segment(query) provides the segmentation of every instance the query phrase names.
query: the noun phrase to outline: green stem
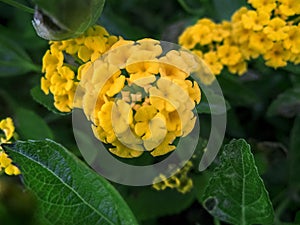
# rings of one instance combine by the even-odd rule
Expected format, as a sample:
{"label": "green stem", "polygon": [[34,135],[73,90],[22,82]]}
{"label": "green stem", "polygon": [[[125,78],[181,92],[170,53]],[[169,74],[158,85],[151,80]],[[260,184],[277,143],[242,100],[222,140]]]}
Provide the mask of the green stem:
{"label": "green stem", "polygon": [[0,2],[3,2],[16,8],[23,10],[25,12],[32,14],[34,13],[34,9],[31,8],[24,5],[13,0],[0,0]]}
{"label": "green stem", "polygon": [[296,24],[300,22],[300,16],[298,17],[293,20],[294,24]]}
{"label": "green stem", "polygon": [[219,220],[216,218],[214,218],[214,225],[221,225],[220,220]]}
{"label": "green stem", "polygon": [[198,16],[202,14],[203,14],[204,10],[205,9],[194,9],[187,5],[188,4],[184,1],[186,0],[178,0],[178,2],[182,7],[185,11],[191,14],[198,15]]}

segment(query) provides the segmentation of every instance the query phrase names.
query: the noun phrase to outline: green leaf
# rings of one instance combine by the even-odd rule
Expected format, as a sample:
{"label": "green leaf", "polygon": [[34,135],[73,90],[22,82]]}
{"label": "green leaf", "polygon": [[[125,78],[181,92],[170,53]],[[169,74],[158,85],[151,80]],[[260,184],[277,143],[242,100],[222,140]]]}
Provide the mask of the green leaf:
{"label": "green leaf", "polygon": [[218,81],[222,89],[223,93],[225,97],[230,103],[233,107],[234,105],[241,106],[251,106],[257,102],[258,102],[258,97],[254,91],[246,86],[246,85],[242,83],[240,79],[234,75],[225,73],[218,77]]}
{"label": "green leaf", "polygon": [[36,196],[38,203],[38,208],[36,212],[37,219],[44,225],[67,224],[78,225],[87,224],[100,225],[109,224],[136,225],[136,221],[132,213],[124,201],[119,194],[108,181],[92,170],[62,146],[50,140],[44,141],[19,141],[14,144],[9,144],[3,145],[4,149],[20,168],[25,186]]}
{"label": "green leaf", "polygon": [[189,192],[185,194],[182,194],[177,191],[173,189],[167,189],[162,191],[158,191],[149,186],[147,187],[142,187],[131,189],[130,193],[123,195],[126,201],[131,208],[134,213],[139,221],[141,221],[156,218],[163,216],[170,215],[178,213],[187,208],[192,204],[195,198],[193,191]]}
{"label": "green leaf", "polygon": [[38,67],[34,65],[29,57],[23,49],[16,43],[12,41],[3,35],[1,33],[0,38],[0,77],[5,77],[10,76],[21,75],[27,73],[31,71],[38,71],[39,69]]}
{"label": "green leaf", "polygon": [[39,103],[45,107],[50,111],[56,114],[63,115],[67,115],[71,113],[67,113],[61,112],[55,108],[54,103],[53,97],[51,94],[47,95],[43,92],[39,86],[37,86],[31,89],[31,95],[35,101]]}
{"label": "green leaf", "polygon": [[232,0],[228,1],[220,0],[213,0],[214,5],[218,15],[218,18],[220,21],[225,20],[230,20],[231,17],[234,12],[238,9],[243,6],[245,6],[246,2],[245,0]]}
{"label": "green leaf", "polygon": [[[196,107],[198,113],[213,114],[218,115],[226,113],[223,111],[227,111],[230,109],[230,105],[229,102],[224,99],[224,97],[218,94],[216,94],[211,90],[207,89],[205,93],[210,95],[210,101],[212,102],[208,102],[207,98],[204,96],[202,96],[201,102]],[[224,103],[223,103],[225,100],[226,109],[224,109]]]}
{"label": "green leaf", "polygon": [[290,143],[290,148],[288,153],[288,157],[289,173],[290,177],[289,178],[290,184],[293,188],[300,187],[300,176],[299,178],[300,170],[300,164],[299,166],[300,158],[300,153],[299,149],[300,143],[300,116],[298,115],[295,120],[294,123],[293,128],[291,132]]}
{"label": "green leaf", "polygon": [[53,139],[53,134],[51,130],[46,123],[39,115],[32,111],[24,108],[17,108],[16,113],[15,111],[17,126],[18,124],[19,132],[17,133],[20,133],[22,138],[25,139],[43,139],[48,138]]}
{"label": "green leaf", "polygon": [[219,219],[226,222],[237,225],[266,224],[271,224],[274,216],[272,205],[269,198],[268,193],[265,188],[262,180],[259,176],[250,147],[243,138],[238,140],[234,140],[224,147],[224,149],[220,158],[220,165],[216,167],[205,190],[203,198],[204,206],[210,214]]}
{"label": "green leaf", "polygon": [[277,97],[271,104],[268,109],[267,114],[268,116],[272,116],[279,115],[290,118],[300,113],[300,87],[294,87],[296,88],[289,89],[284,92]]}
{"label": "green leaf", "polygon": [[79,0],[55,0],[51,1],[45,0],[32,0],[37,6],[35,10],[34,16],[33,25],[36,30],[37,34],[41,37],[48,40],[62,40],[71,38],[79,36],[81,34],[91,26],[95,24],[102,12],[104,6],[105,0],[87,0],[83,1]]}

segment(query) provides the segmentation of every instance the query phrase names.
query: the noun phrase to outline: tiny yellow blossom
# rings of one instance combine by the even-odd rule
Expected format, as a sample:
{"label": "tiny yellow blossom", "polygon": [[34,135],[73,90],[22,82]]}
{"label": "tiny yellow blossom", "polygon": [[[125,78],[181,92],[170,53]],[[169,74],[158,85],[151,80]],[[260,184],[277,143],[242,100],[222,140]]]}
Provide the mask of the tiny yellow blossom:
{"label": "tiny yellow blossom", "polygon": [[220,46],[217,50],[217,54],[221,62],[225,65],[234,65],[238,63],[241,60],[242,56],[238,48],[239,47],[234,46],[224,45],[222,46]]}
{"label": "tiny yellow blossom", "polygon": [[[187,176],[189,172],[193,166],[192,162],[188,161],[186,165],[185,164],[183,168],[177,170],[175,174],[168,178],[167,178],[162,174],[154,180],[154,184],[151,186],[155,189],[159,191],[160,190],[164,190],[167,188],[175,189],[179,192],[183,194],[187,193],[187,192],[191,191],[191,190],[193,186],[193,182],[191,178]],[[155,182],[159,180],[163,180],[160,182]]]}
{"label": "tiny yellow blossom", "polygon": [[255,31],[257,31],[262,30],[265,25],[268,24],[270,16],[268,13],[261,11],[262,12],[257,12],[253,10],[249,10],[248,12],[242,15],[242,21],[244,28],[248,29],[252,29]]}
{"label": "tiny yellow blossom", "polygon": [[253,49],[259,53],[259,54],[263,54],[270,50],[273,46],[273,41],[269,39],[265,33],[261,32],[256,32],[258,33],[253,33],[250,37],[249,43],[249,47]]}
{"label": "tiny yellow blossom", "polygon": [[282,43],[275,43],[272,49],[271,49],[263,55],[263,56],[266,61],[266,65],[276,68],[286,66],[287,64],[287,60],[289,60],[290,54],[290,52],[285,51],[284,46],[283,48]]}
{"label": "tiny yellow blossom", "polygon": [[300,14],[300,2],[297,0],[278,0],[279,4],[280,2],[279,9],[280,13],[284,15],[285,16],[292,16],[296,14]]}
{"label": "tiny yellow blossom", "polygon": [[62,52],[57,48],[56,49],[55,45],[50,46],[50,50],[47,50],[42,60],[43,63],[42,72],[51,73],[57,69],[55,68],[62,66],[63,64],[64,57]]}
{"label": "tiny yellow blossom", "polygon": [[275,9],[277,5],[276,2],[276,0],[248,0],[248,4],[249,2],[253,7],[259,11],[263,11],[269,13]]}
{"label": "tiny yellow blossom", "polygon": [[126,70],[131,74],[130,79],[131,83],[132,82],[141,78],[145,78],[150,76],[153,79],[154,74],[157,74],[159,70],[159,64],[155,62],[149,61],[144,61],[146,62],[142,62],[129,64],[126,66]]}
{"label": "tiny yellow blossom", "polygon": [[300,52],[300,27],[299,25],[297,26],[289,26],[288,36],[287,38],[283,40],[283,44],[286,49],[291,51],[291,52],[295,54],[299,54]]}
{"label": "tiny yellow blossom", "polygon": [[220,74],[223,68],[223,64],[221,63],[219,58],[216,52],[215,51],[211,51],[209,52],[204,54],[204,60],[205,62],[209,67],[213,74],[217,75]]}
{"label": "tiny yellow blossom", "polygon": [[287,31],[288,31],[287,27],[286,26],[286,22],[282,19],[278,17],[271,19],[268,24],[263,30],[266,35],[267,33],[268,38],[274,41],[279,41],[284,39],[288,37]]}
{"label": "tiny yellow blossom", "polygon": [[7,118],[0,121],[0,129],[4,134],[4,136],[1,136],[0,134],[0,141],[1,143],[5,143],[9,141],[13,136],[15,129],[13,122],[11,118]]}
{"label": "tiny yellow blossom", "polygon": [[[0,144],[5,143],[10,143],[10,141],[14,134],[15,128],[13,122],[11,118],[7,118],[0,121]],[[4,151],[0,145],[0,173],[3,169],[7,175],[19,175],[20,173],[20,169],[11,163],[13,162],[9,157]],[[3,136],[2,134],[3,132]]]}

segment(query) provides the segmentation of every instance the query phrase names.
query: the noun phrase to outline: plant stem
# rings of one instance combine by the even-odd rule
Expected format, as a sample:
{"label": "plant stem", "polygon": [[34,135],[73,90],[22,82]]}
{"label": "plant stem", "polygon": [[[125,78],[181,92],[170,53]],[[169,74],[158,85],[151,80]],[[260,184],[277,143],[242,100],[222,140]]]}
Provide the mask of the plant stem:
{"label": "plant stem", "polygon": [[214,225],[221,225],[220,220],[219,220],[216,218],[214,218]]}
{"label": "plant stem", "polygon": [[31,8],[24,5],[13,0],[0,0],[0,2],[3,2],[16,8],[23,10],[25,12],[32,14],[34,13],[34,9]]}

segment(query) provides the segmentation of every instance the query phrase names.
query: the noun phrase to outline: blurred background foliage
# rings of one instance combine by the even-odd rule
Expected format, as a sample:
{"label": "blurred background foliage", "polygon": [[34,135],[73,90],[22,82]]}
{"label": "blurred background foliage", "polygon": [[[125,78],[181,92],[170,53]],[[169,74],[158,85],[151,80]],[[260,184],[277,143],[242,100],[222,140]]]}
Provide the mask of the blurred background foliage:
{"label": "blurred background foliage", "polygon": [[[291,175],[300,170],[300,151],[288,154],[292,147],[298,147],[300,134],[296,128],[295,117],[300,113],[300,66],[289,65],[284,68],[276,70],[266,67],[261,59],[250,63],[248,72],[240,78],[225,71],[217,77],[226,98],[230,105],[225,142],[233,138],[244,137],[251,144],[258,168],[268,190],[275,210],[277,221],[285,221],[277,224],[299,224],[300,200],[300,178]],[[0,118],[12,116],[16,124],[18,135],[20,140],[50,138],[64,145],[80,157],[72,132],[71,115],[64,115],[54,114],[35,102],[31,95],[31,89],[39,84],[41,76],[41,64],[43,56],[48,47],[48,42],[37,36],[31,22],[32,15],[23,11],[0,2]],[[229,18],[235,10],[246,4],[246,0],[167,0],[163,1],[147,0],[107,0],[103,13],[98,22],[106,28],[110,33],[134,40],[146,37],[175,42],[184,28],[193,23],[199,18],[208,17],[217,22]],[[129,188],[120,185],[116,185],[141,223],[146,225],[157,224],[214,224],[213,219],[201,206],[199,189],[206,183],[211,169],[202,174],[193,173],[193,180],[198,189],[184,195],[172,190],[159,192],[142,187]],[[0,176],[0,224],[23,224],[25,220],[30,223],[35,204],[33,197],[22,190],[20,178],[11,178]],[[209,115],[200,115],[201,128],[205,137],[205,131],[209,129]],[[34,7],[30,1],[20,0],[25,5]],[[164,210],[155,206],[163,205]]]}

